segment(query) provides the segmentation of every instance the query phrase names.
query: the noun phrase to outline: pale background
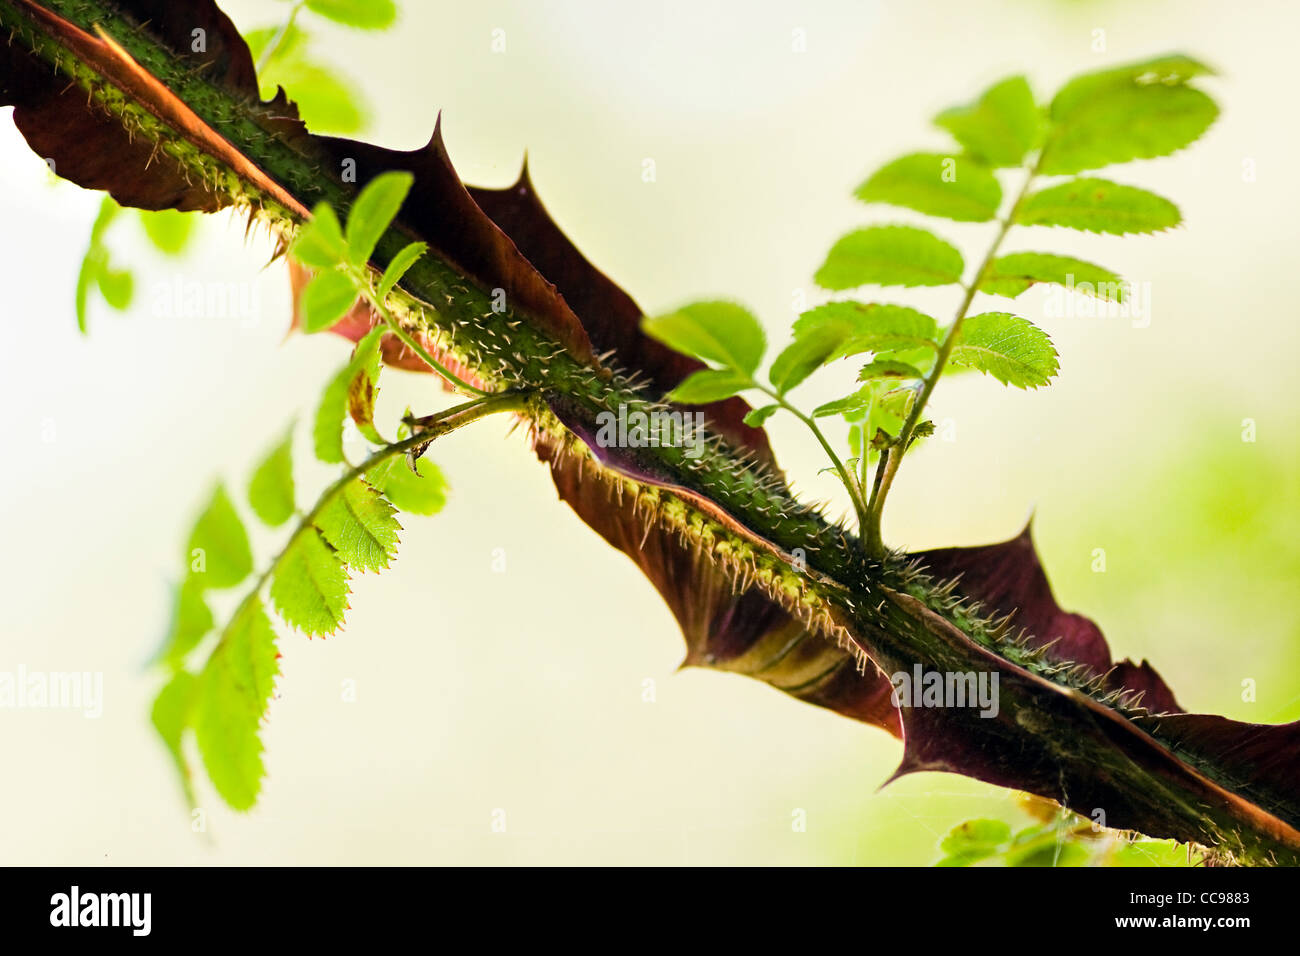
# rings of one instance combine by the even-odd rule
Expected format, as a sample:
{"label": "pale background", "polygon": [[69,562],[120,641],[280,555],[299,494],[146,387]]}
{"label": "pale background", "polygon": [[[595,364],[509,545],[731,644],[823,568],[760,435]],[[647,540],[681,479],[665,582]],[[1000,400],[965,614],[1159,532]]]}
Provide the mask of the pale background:
{"label": "pale background", "polygon": [[[1021,820],[1008,793],[949,776],[918,775],[875,793],[900,756],[893,739],[735,676],[675,670],[682,646],[672,618],[642,576],[558,504],[545,471],[499,421],[480,425],[434,450],[455,488],[443,515],[409,521],[395,571],[356,582],[346,632],[325,642],[284,635],[281,687],[265,733],[270,774],[260,806],[245,817],[227,812],[200,778],[209,834],[194,836],[167,757],[146,721],[159,677],[144,666],[164,631],[187,526],[218,474],[241,493],[251,467],[295,414],[302,421],[347,349],[339,339],[286,337],[288,287],[263,235],[248,243],[230,216],[213,217],[183,261],[160,259],[127,221],[110,235],[116,253],[137,270],[137,305],[123,317],[94,302],[86,340],[74,328],[72,285],[99,197],[50,179],[3,114],[0,118],[0,257],[3,273],[0,669],[103,671],[105,714],[0,710],[0,863],[933,863],[940,834],[973,815]],[[907,150],[947,145],[928,118],[1009,73],[1025,71],[1043,99],[1071,73],[1180,49],[1217,65],[1223,76],[1206,82],[1225,114],[1199,145],[1173,158],[1108,171],[1113,178],[1158,189],[1181,205],[1187,225],[1162,237],[1118,239],[1017,229],[1007,248],[1072,252],[1150,284],[1154,318],[1145,330],[1118,319],[1042,319],[1042,296],[1027,294],[1017,307],[1049,328],[1064,366],[1052,388],[1025,395],[973,376],[939,390],[934,414],[954,421],[957,441],[934,441],[904,469],[886,521],[889,541],[910,547],[984,543],[1016,533],[1031,512],[1061,603],[1098,617],[1118,654],[1151,657],[1187,706],[1265,722],[1300,717],[1295,582],[1300,566],[1296,399],[1298,202],[1294,51],[1300,8],[1284,2],[915,2],[407,3],[397,31],[372,36],[316,26],[321,50],[358,81],[375,110],[368,138],[403,149],[422,145],[440,108],[452,158],[470,183],[505,185],[527,149],[536,186],[565,230],[651,313],[701,296],[737,297],[759,312],[775,342],[785,341],[793,301],[835,238],[856,225],[910,217],[855,203],[848,193],[872,167]],[[257,307],[252,323],[156,314],[157,286],[177,280],[254,284]],[[811,441],[780,418],[770,428],[783,464],[809,496],[834,496]],[[429,378],[389,376],[386,414],[442,403]],[[265,0],[231,0],[225,5],[242,29],[276,22],[285,7]],[[950,314],[952,290],[883,296]],[[989,226],[935,226],[976,256]],[[809,385],[808,405],[834,396],[844,381]],[[327,473],[308,466],[298,484],[313,495]],[[1258,702],[1241,701],[1242,679],[1259,680]],[[505,30],[506,53],[489,52],[493,28]],[[341,702],[341,682],[357,681],[358,702]],[[506,811],[507,833],[491,833],[493,810]],[[642,182],[643,159],[654,158],[658,181]],[[1106,549],[1107,572],[1093,573],[1094,548]],[[807,53],[792,53],[793,30],[805,30]],[[1094,29],[1105,29],[1106,52],[1093,53]],[[496,548],[505,549],[506,573],[491,570]],[[279,536],[257,536],[263,558]],[[1240,441],[1248,417],[1259,441]]]}

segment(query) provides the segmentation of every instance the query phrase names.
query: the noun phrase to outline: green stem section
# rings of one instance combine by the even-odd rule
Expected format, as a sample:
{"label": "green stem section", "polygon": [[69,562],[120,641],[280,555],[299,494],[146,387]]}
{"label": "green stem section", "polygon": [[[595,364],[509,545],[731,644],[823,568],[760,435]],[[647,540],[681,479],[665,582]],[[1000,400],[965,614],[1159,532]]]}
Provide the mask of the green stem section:
{"label": "green stem section", "polygon": [[369,277],[356,268],[349,268],[348,273],[369,305],[382,319],[395,336],[408,348],[422,359],[435,372],[452,385],[464,392],[482,397],[490,396],[494,393],[480,389],[457,376],[436,359],[431,353],[401,326],[385,303],[375,292],[369,281]]}
{"label": "green stem section", "polygon": [[832,462],[851,500],[860,528],[867,517],[866,505],[860,489],[851,476],[847,467],[840,458],[824,435],[814,418],[804,413],[787,401],[781,394],[755,382],[754,387],[773,399],[776,403],[799,419],[812,433]]}
{"label": "green stem section", "polygon": [[1006,216],[1001,219],[998,231],[965,292],[948,332],[939,348],[933,368],[925,379],[919,393],[912,401],[908,415],[886,461],[883,455],[863,527],[865,544],[870,554],[880,557],[886,553],[880,526],[885,501],[904,456],[911,443],[922,414],[946,366],[962,326],[981,282],[1015,220],[1016,215],[1039,170],[1036,162],[1029,170],[1023,184]]}
{"label": "green stem section", "polygon": [[256,64],[255,70],[259,75],[263,73],[271,61],[291,29],[298,14],[304,6],[305,0],[297,0],[286,18],[266,46]]}

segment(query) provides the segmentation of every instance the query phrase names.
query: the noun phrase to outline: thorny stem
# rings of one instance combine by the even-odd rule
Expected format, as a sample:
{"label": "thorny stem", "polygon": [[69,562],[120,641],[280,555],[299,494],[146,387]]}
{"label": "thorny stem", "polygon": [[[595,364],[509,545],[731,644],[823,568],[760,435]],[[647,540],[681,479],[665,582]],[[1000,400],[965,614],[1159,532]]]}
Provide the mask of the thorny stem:
{"label": "thorny stem", "polygon": [[359,270],[349,268],[349,274],[369,305],[383,320],[388,327],[399,340],[449,383],[464,392],[482,397],[494,394],[478,388],[461,379],[442,364],[422,345],[402,327],[385,304],[375,293],[367,277]]}
{"label": "thorny stem", "polygon": [[310,528],[323,510],[353,481],[361,477],[377,465],[392,457],[426,445],[435,439],[489,415],[500,412],[520,412],[526,410],[530,393],[518,391],[508,391],[472,400],[421,420],[421,429],[410,437],[380,448],[359,464],[348,469],[339,478],[324,489],[311,509],[302,516],[297,527],[281,549],[259,576],[232,615],[222,635],[221,641],[252,605],[298,539]]}
{"label": "thorny stem", "polygon": [[965,289],[965,293],[948,332],[938,350],[934,366],[925,379],[919,393],[913,400],[903,427],[892,445],[893,452],[886,461],[883,454],[863,528],[863,535],[866,547],[874,556],[883,556],[885,550],[881,530],[881,519],[886,498],[905,453],[911,443],[922,413],[946,365],[981,281],[1014,222],[1016,214],[1038,172],[1037,161],[1029,170],[1020,190],[1006,215],[999,220],[1000,226],[978,269]]}
{"label": "thorny stem", "polygon": [[[1227,846],[1229,853],[1272,863],[1299,859],[1300,838],[1281,817],[1234,796],[1231,769],[1205,759],[1203,770],[1230,803],[1210,806],[1191,774],[1169,779],[1146,770],[1134,755],[1169,753],[1170,743],[1157,724],[1143,724],[1151,736],[1121,742],[1095,728],[1111,705],[1055,667],[1048,672],[1025,660],[1024,665],[1052,684],[1073,689],[1068,697],[1042,691],[1033,684],[1008,681],[1002,695],[1004,722],[972,721],[973,746],[1022,748],[1029,758],[1056,765],[1059,783],[1036,782],[1036,793],[1071,804],[1066,784],[1096,787],[1153,816],[1153,833]],[[703,475],[692,475],[664,458],[664,470],[762,538],[755,554],[778,556],[778,548],[812,540],[826,545],[811,552],[804,594],[828,608],[852,611],[853,640],[885,670],[925,660],[950,673],[989,665],[988,653],[1015,663],[1012,647],[993,636],[979,616],[949,604],[932,584],[887,564],[846,582],[855,567],[847,552],[848,537],[800,509],[788,493],[754,486],[737,476],[738,459],[726,451],[704,458]],[[497,379],[522,383],[530,389],[551,388],[586,412],[606,410],[614,400],[645,402],[623,377],[600,378],[526,321],[515,321],[520,350],[509,355],[492,334],[493,326],[528,317],[511,309],[501,316],[492,315],[485,289],[436,256],[415,264],[407,283],[422,321],[449,334],[470,367],[487,369],[494,358],[501,364]],[[186,68],[103,0],[42,0],[42,4],[86,30],[97,20],[184,102],[199,103],[198,114],[231,143],[292,186],[293,195],[305,207],[322,200],[337,206],[346,203],[348,190],[260,131],[258,107],[235,101]],[[301,219],[199,149],[197,153],[159,125],[127,94],[125,100],[28,14],[26,0],[0,0],[0,28],[19,38],[38,57],[79,84],[127,128],[156,139],[182,167],[214,180],[216,190],[230,202],[253,202],[259,214],[284,234]],[[520,399],[529,418],[540,418],[545,407],[533,399]],[[447,297],[446,309],[424,311],[419,302],[440,301],[434,293]],[[687,503],[686,514],[693,518],[714,514]],[[986,653],[970,641],[991,642]],[[868,594],[884,600],[851,602]],[[394,253],[402,236],[387,240]]]}

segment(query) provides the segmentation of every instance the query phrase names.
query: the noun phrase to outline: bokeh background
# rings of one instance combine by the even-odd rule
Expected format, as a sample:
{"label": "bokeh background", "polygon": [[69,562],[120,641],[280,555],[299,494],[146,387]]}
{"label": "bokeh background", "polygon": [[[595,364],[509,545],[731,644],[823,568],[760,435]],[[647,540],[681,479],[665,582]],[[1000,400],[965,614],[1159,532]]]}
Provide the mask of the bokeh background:
{"label": "bokeh background", "polygon": [[[289,285],[266,240],[227,215],[211,216],[183,259],[161,258],[129,218],[109,233],[115,256],[136,270],[136,302],[124,316],[92,301],[88,338],[76,333],[72,287],[100,197],[54,180],[0,112],[0,260],[3,271],[0,669],[102,671],[104,716],[57,710],[0,710],[0,863],[234,863],[933,863],[945,830],[970,817],[1027,820],[1011,793],[946,775],[914,775],[878,792],[900,756],[893,739],[736,676],[676,669],[682,649],[673,619],[637,571],[568,513],[518,435],[490,420],[434,449],[454,488],[447,510],[433,519],[409,518],[396,570],[356,581],[346,631],[325,642],[284,634],[282,677],[265,732],[269,776],[260,805],[246,816],[226,811],[200,776],[208,832],[198,835],[146,715],[160,678],[145,665],[165,631],[187,527],[218,476],[242,492],[251,468],[295,415],[302,422],[348,349],[335,337],[288,337]],[[307,20],[319,56],[351,80],[371,107],[365,137],[400,149],[422,146],[440,109],[451,156],[467,182],[500,186],[512,181],[525,150],[540,194],[567,233],[650,312],[717,295],[748,303],[779,345],[827,247],[850,227],[909,216],[856,203],[849,192],[874,166],[910,149],[947,147],[929,117],[1010,73],[1024,72],[1044,100],[1070,74],[1181,49],[1222,71],[1204,84],[1224,108],[1220,121],[1186,153],[1113,171],[1113,179],[1153,188],[1180,203],[1187,225],[1159,237],[1117,239],[1044,230],[1015,229],[1006,248],[1069,252],[1111,266],[1150,291],[1150,320],[1045,317],[1045,297],[1030,291],[1016,306],[1050,331],[1062,355],[1062,375],[1049,389],[1027,395],[970,375],[939,388],[933,409],[955,440],[933,440],[904,468],[887,517],[887,539],[908,548],[985,543],[1015,534],[1030,515],[1060,603],[1098,618],[1118,655],[1152,659],[1187,707],[1267,723],[1300,718],[1300,631],[1294,606],[1300,563],[1296,263],[1300,247],[1300,130],[1289,116],[1300,8],[1284,2],[1050,2],[1043,0],[944,2],[421,2],[406,0],[397,29],[370,35]],[[779,417],[769,425],[782,463],[806,495],[844,507],[812,441]],[[227,283],[253,303],[241,321],[168,310],[165,290],[177,283]],[[441,404],[430,378],[390,373],[380,411]],[[268,0],[223,3],[241,29],[275,24],[287,6]],[[950,289],[883,295],[946,316],[956,304]],[[936,229],[975,255],[990,228],[940,223]],[[300,443],[299,493],[314,493],[328,478]],[[810,407],[847,384],[833,375],[805,387]],[[264,557],[278,536],[255,536]]]}

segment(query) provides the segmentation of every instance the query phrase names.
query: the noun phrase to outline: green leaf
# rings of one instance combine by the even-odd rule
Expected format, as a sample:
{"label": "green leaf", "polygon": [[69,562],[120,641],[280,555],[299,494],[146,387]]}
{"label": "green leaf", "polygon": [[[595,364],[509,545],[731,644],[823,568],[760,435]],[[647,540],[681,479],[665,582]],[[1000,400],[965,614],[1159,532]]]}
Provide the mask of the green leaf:
{"label": "green leaf", "polygon": [[310,636],[322,636],[334,633],[342,622],[349,590],[347,573],[339,556],[325,541],[315,527],[307,527],[294,538],[278,562],[270,588],[270,597],[277,611],[285,621]]}
{"label": "green leaf", "polygon": [[190,770],[183,751],[183,738],[185,730],[189,728],[198,686],[197,676],[183,670],[175,673],[159,692],[151,709],[151,722],[162,740],[177,767],[187,806],[194,809],[196,801],[193,791]]}
{"label": "green leaf", "polygon": [[426,516],[435,514],[446,505],[448,485],[440,469],[428,457],[420,458],[417,464],[418,474],[412,472],[405,461],[392,456],[370,469],[366,475],[366,480],[402,511]]}
{"label": "green leaf", "polygon": [[351,359],[327,384],[316,412],[313,429],[313,441],[316,457],[323,462],[335,464],[344,462],[342,427],[345,416],[349,414],[349,400],[352,384],[357,375],[372,367],[377,370],[380,341],[387,329],[380,324],[368,332],[357,345]]}
{"label": "green leaf", "polygon": [[277,55],[270,70],[258,79],[263,83],[269,83],[273,94],[275,86],[282,86],[298,108],[300,116],[313,133],[326,131],[338,135],[354,134],[366,126],[366,111],[355,84],[342,80],[327,68],[300,56],[284,57]]}
{"label": "green leaf", "polygon": [[1059,369],[1057,354],[1047,335],[1024,318],[1005,313],[993,312],[968,317],[963,321],[950,356],[951,362],[991,375],[1004,384],[1024,388],[1035,388],[1047,384]]}
{"label": "green leaf", "polygon": [[105,194],[102,200],[95,219],[92,225],[89,241],[90,246],[94,247],[101,244],[108,229],[123,208],[113,199],[111,195]]}
{"label": "green leaf", "polygon": [[197,215],[171,209],[155,210],[137,210],[143,228],[148,238],[157,249],[167,255],[175,256],[183,252],[193,235],[197,222]]}
{"label": "green leaf", "polygon": [[217,484],[209,503],[197,520],[191,532],[187,546],[187,558],[191,575],[200,589],[221,589],[235,586],[251,573],[253,566],[251,550],[246,532],[230,498],[222,485]]}
{"label": "green leaf", "polygon": [[353,373],[347,384],[346,407],[348,413],[364,437],[376,444],[388,444],[373,424],[374,410],[379,390],[377,382],[382,368],[380,343],[384,332],[382,326],[377,326],[378,334],[373,329],[363,341],[364,348],[359,347],[351,364]]}
{"label": "green leaf", "polygon": [[274,688],[274,679],[279,673],[274,633],[260,601],[255,599],[235,616],[198,678],[193,700],[193,723],[200,753],[212,782],[223,799],[235,810],[248,810],[256,801],[264,771],[259,728]]}
{"label": "green leaf", "polygon": [[870,381],[880,379],[921,379],[925,377],[923,373],[910,364],[891,360],[879,359],[868,364],[861,369],[858,376],[858,381]]}
{"label": "green leaf", "polygon": [[310,37],[295,20],[284,27],[278,25],[259,28],[242,32],[255,64],[261,62],[268,45],[274,40],[278,43],[267,69],[260,71],[258,76],[264,98],[269,99],[273,97],[275,92],[275,85],[267,83],[267,72],[271,69],[283,58],[294,58],[302,54]]}
{"label": "green leaf", "polygon": [[989,819],[968,820],[954,828],[941,840],[940,848],[944,853],[952,855],[973,855],[977,858],[989,856],[1011,840],[1011,828],[1004,821]]}
{"label": "green leaf", "polygon": [[213,615],[205,600],[203,590],[194,576],[187,576],[176,586],[172,618],[170,628],[157,657],[175,668],[180,666],[187,655],[215,625]]}
{"label": "green leaf", "polygon": [[1205,64],[1183,54],[1170,54],[1083,74],[1068,81],[1053,98],[1050,108],[1053,118],[1058,120],[1073,115],[1076,111],[1086,108],[1093,99],[1110,91],[1135,86],[1175,86],[1184,84],[1195,78],[1214,75],[1215,71]]}
{"label": "green leaf", "polygon": [[1105,301],[1122,302],[1127,298],[1127,285],[1119,276],[1102,267],[1071,257],[1026,252],[1006,255],[994,260],[981,278],[978,289],[982,292],[1015,298],[1037,283],[1053,283],[1094,296]]}
{"label": "green leaf", "polygon": [[341,271],[331,270],[317,274],[300,293],[300,307],[304,332],[311,333],[326,330],[349,312],[358,297],[358,291],[351,277]]}
{"label": "green leaf", "polygon": [[79,331],[82,335],[86,335],[88,331],[88,321],[87,317],[89,293],[92,283],[96,282],[99,270],[103,267],[99,258],[88,252],[81,263],[75,288],[74,299],[74,306]]}
{"label": "green leaf", "polygon": [[769,379],[779,394],[783,395],[801,383],[818,368],[825,364],[832,353],[843,342],[845,333],[839,328],[829,324],[807,330],[805,334],[796,337],[793,342],[779,353],[769,371]]}
{"label": "green leaf", "polygon": [[313,430],[314,451],[318,460],[332,464],[342,463],[345,459],[342,440],[343,419],[347,412],[348,389],[354,373],[351,362],[333,377],[326,387],[316,413]]}
{"label": "green leaf", "polygon": [[854,458],[860,460],[864,453],[863,432],[863,425],[861,421],[856,421],[851,424],[849,429],[847,441],[850,451],[850,455]]}
{"label": "green leaf", "polygon": [[[923,374],[927,374],[932,370],[937,359],[938,344],[935,344],[925,349],[907,349],[876,351],[874,357],[905,363],[914,367]],[[945,374],[953,374],[955,370],[949,369]]]}
{"label": "green leaf", "polygon": [[915,153],[900,158],[884,166],[859,186],[854,195],[861,201],[886,203],[915,210],[924,214],[961,221],[984,222],[996,216],[1001,200],[1001,189],[992,171],[976,160],[935,153]]}
{"label": "green leaf", "polygon": [[759,428],[763,426],[767,420],[779,410],[781,406],[774,404],[771,404],[752,409],[743,417],[743,422],[751,427]]}
{"label": "green leaf", "polygon": [[875,392],[872,385],[868,385],[849,395],[823,404],[813,410],[812,417],[817,418],[839,415],[849,416],[867,409],[875,398]]}
{"label": "green leaf", "polygon": [[990,88],[974,104],[948,109],[934,119],[935,124],[947,130],[968,152],[992,166],[1005,167],[1021,165],[1027,153],[1040,145],[1045,124],[1043,116],[1024,77],[1016,76],[1002,81]]}
{"label": "green leaf", "polygon": [[107,230],[122,209],[111,196],[105,194],[92,226],[87,249],[80,266],[74,296],[78,328],[83,335],[87,332],[87,310],[90,288],[94,285],[100,285],[101,274],[108,268],[109,255],[103,240]]}
{"label": "green leaf", "polygon": [[369,260],[379,240],[397,215],[413,184],[414,176],[408,172],[385,172],[367,184],[353,204],[348,214],[346,236],[349,257],[354,265],[362,265]]}
{"label": "green leaf", "polygon": [[379,371],[379,363],[377,355],[373,367],[369,366],[358,369],[349,382],[347,394],[347,411],[361,433],[366,439],[376,444],[388,443],[377,430],[373,421],[375,405],[379,389],[376,382]]}
{"label": "green leaf", "polygon": [[1027,197],[1016,212],[1015,222],[1024,225],[1063,226],[1080,230],[1111,234],[1150,233],[1173,227],[1182,222],[1179,210],[1172,202],[1142,189],[1093,178],[1079,178],[1042,190]]}
{"label": "green leaf", "polygon": [[293,514],[295,509],[295,490],[292,465],[292,428],[258,466],[251,478],[248,491],[249,502],[256,515],[265,523],[272,526],[279,526]]}
{"label": "green leaf", "polygon": [[302,225],[290,248],[290,255],[302,264],[318,269],[331,269],[343,262],[347,255],[348,250],[338,218],[331,206],[321,201],[312,209],[312,219]]}
{"label": "green leaf", "polygon": [[829,303],[804,312],[794,324],[795,340],[775,360],[769,374],[773,384],[781,395],[799,384],[820,366],[846,356],[869,351],[879,352],[922,348],[934,352],[937,325],[932,318],[916,310],[901,306],[881,304],[866,304],[846,301]]}
{"label": "green leaf", "polygon": [[1140,840],[1129,844],[1114,851],[1106,860],[1106,865],[1120,867],[1185,867],[1190,866],[1187,847],[1171,840],[1163,841]]}
{"label": "green leaf", "polygon": [[1010,867],[1078,867],[1087,865],[1089,854],[1085,848],[1074,842],[1059,842],[1055,840],[1039,842],[1025,849],[1016,849],[1007,854],[1006,865]]}
{"label": "green leaf", "polygon": [[347,26],[368,30],[385,30],[395,22],[397,11],[393,0],[305,0],[307,8],[313,12]]}
{"label": "green leaf", "polygon": [[1044,148],[1039,167],[1043,174],[1067,174],[1137,159],[1165,156],[1190,144],[1203,134],[1218,116],[1218,107],[1206,93],[1186,85],[1189,80],[1211,72],[1206,66],[1184,56],[1171,56],[1080,76],[1066,84],[1052,101],[1050,113],[1055,126]]}
{"label": "green leaf", "polygon": [[961,279],[963,260],[957,249],[925,230],[906,226],[880,226],[853,231],[838,240],[815,275],[816,282],[826,289],[837,290],[854,288],[865,284],[911,286],[932,286],[956,283]]}
{"label": "green leaf", "polygon": [[268,63],[258,73],[258,81],[264,100],[274,98],[278,86],[283,86],[290,99],[294,101],[303,120],[313,132],[328,130],[336,134],[353,134],[364,126],[366,109],[354,83],[341,79],[331,71],[312,60],[307,54],[309,35],[293,22],[282,33],[278,26],[249,31],[244,34],[255,62],[261,62],[268,44],[278,37],[278,44]]}
{"label": "green leaf", "polygon": [[428,243],[420,242],[414,242],[407,245],[395,255],[382,275],[377,288],[377,297],[380,301],[384,300],[409,269],[428,251]]}
{"label": "green leaf", "polygon": [[396,555],[400,525],[394,516],[395,508],[364,481],[357,479],[349,484],[322,509],[314,524],[348,567],[363,571],[379,571],[387,568],[391,559]]}
{"label": "green leaf", "polygon": [[[907,415],[911,399],[916,394],[911,387],[895,388],[885,392],[872,404],[865,432],[871,444],[875,445],[880,431],[891,437],[899,435]],[[886,384],[882,382],[867,387],[880,389]]]}
{"label": "green leaf", "polygon": [[761,326],[753,315],[742,306],[726,301],[705,301],[685,306],[673,312],[643,320],[642,328],[647,334],[680,352],[739,371],[752,376],[760,363],[765,349],[765,337]]}
{"label": "green leaf", "polygon": [[919,349],[934,352],[939,327],[933,318],[912,308],[890,304],[847,302],[835,302],[819,306],[802,314],[793,327],[797,338],[832,329],[841,339],[826,360],[830,361],[864,352],[894,352]]}
{"label": "green leaf", "polygon": [[918,440],[932,436],[935,432],[935,427],[933,422],[929,420],[921,420],[915,427],[912,432],[910,445]]}
{"label": "green leaf", "polygon": [[707,369],[698,371],[690,375],[666,396],[667,400],[687,404],[701,404],[724,400],[754,385],[753,380],[749,375],[728,368],[719,370]]}
{"label": "green leaf", "polygon": [[134,283],[132,273],[126,270],[115,270],[105,267],[100,269],[96,278],[98,287],[107,304],[118,311],[122,311],[129,307],[133,297]]}

